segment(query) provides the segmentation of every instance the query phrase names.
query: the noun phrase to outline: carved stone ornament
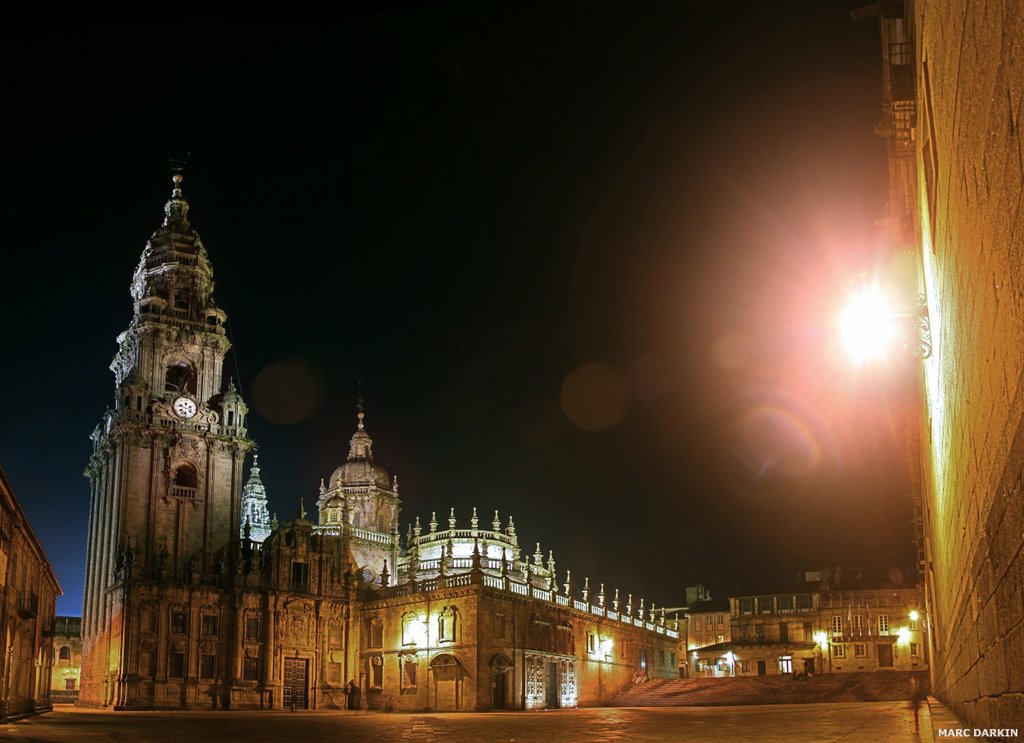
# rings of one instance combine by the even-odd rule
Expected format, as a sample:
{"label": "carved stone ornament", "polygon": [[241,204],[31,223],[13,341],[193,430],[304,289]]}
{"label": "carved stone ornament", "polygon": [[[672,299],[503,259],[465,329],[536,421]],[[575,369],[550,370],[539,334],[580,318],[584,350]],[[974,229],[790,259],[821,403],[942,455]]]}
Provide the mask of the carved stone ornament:
{"label": "carved stone ornament", "polygon": [[136,366],[138,354],[138,341],[136,335],[131,330],[127,330],[118,335],[117,340],[119,348],[109,367],[115,376],[116,384],[120,385],[127,378],[129,374]]}

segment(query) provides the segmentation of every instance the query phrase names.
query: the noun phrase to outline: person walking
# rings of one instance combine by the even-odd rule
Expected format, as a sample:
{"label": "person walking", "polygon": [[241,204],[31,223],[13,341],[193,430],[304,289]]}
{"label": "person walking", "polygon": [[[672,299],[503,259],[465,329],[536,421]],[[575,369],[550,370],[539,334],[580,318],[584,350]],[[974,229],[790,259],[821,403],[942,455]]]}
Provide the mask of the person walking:
{"label": "person walking", "polygon": [[919,735],[920,731],[920,726],[919,711],[923,701],[924,696],[918,678],[912,676],[911,680],[909,706],[913,714],[914,726],[914,731],[915,735]]}

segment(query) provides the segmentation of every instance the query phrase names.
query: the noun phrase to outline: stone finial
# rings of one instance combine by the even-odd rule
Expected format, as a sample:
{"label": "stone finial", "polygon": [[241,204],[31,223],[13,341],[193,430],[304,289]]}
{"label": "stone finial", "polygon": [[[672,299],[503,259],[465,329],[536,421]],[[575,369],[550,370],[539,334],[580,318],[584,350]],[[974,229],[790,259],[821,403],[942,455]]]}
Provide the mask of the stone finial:
{"label": "stone finial", "polygon": [[172,198],[176,199],[180,199],[184,196],[181,188],[181,184],[183,180],[183,176],[180,172],[176,172],[172,177],[174,185],[172,189]]}
{"label": "stone finial", "polygon": [[432,517],[429,523],[430,531],[432,533],[436,532],[438,524],[436,517],[436,512],[432,512]]}
{"label": "stone finial", "polygon": [[626,614],[631,616],[633,612],[632,603],[632,594],[628,594],[628,597],[626,607]]}
{"label": "stone finial", "polygon": [[449,536],[446,545],[446,556],[450,559],[454,558],[453,541]]}
{"label": "stone finial", "polygon": [[514,521],[510,514],[508,524],[506,528],[506,532],[512,540],[513,544],[517,543],[515,526]]}
{"label": "stone finial", "polygon": [[555,567],[556,563],[553,557],[553,550],[549,550],[549,554],[548,558],[547,567],[552,576],[554,575],[555,571]]}
{"label": "stone finial", "polygon": [[300,494],[299,499],[299,505],[298,516],[299,520],[305,520],[307,515],[304,507],[304,503],[303,499]]}
{"label": "stone finial", "polygon": [[543,560],[543,556],[539,542],[536,542],[536,549],[533,555],[534,559],[534,563],[537,567],[542,566]]}
{"label": "stone finial", "polygon": [[399,489],[399,485],[397,475],[393,476],[393,481],[392,488],[396,495]]}
{"label": "stone finial", "polygon": [[247,512],[246,516],[243,535],[246,540],[249,540],[251,537],[251,523],[250,518]]}
{"label": "stone finial", "polygon": [[571,597],[571,591],[572,583],[571,574],[571,570],[566,570],[566,581],[564,585],[566,595]]}
{"label": "stone finial", "polygon": [[494,518],[492,524],[493,531],[497,532],[501,532],[501,527],[499,515],[499,511],[496,509],[494,513]]}
{"label": "stone finial", "polygon": [[643,622],[645,614],[644,605],[644,598],[640,598],[639,613],[638,618]]}
{"label": "stone finial", "polygon": [[384,561],[383,568],[380,575],[381,581],[381,585],[386,588],[389,584],[389,579],[390,575],[388,569],[388,562],[386,558]]}
{"label": "stone finial", "polygon": [[548,587],[552,594],[558,594],[558,588],[557,577],[555,571],[553,567],[553,563],[549,563],[549,583]]}
{"label": "stone finial", "polygon": [[649,621],[654,622],[656,614],[655,604],[652,600],[649,612]]}
{"label": "stone finial", "polygon": [[471,567],[474,572],[479,572],[481,568],[481,555],[478,541],[474,537],[474,545],[471,560]]}
{"label": "stone finial", "polygon": [[619,594],[619,590],[620,589],[616,588],[614,594],[612,602],[613,608],[614,611],[618,612],[619,608],[620,601]]}
{"label": "stone finial", "polygon": [[413,533],[414,537],[420,537],[422,530],[419,517],[417,516],[415,519],[415,523],[413,529]]}
{"label": "stone finial", "polygon": [[451,530],[456,530],[456,520],[454,512],[454,507],[452,507],[448,518],[449,528]]}
{"label": "stone finial", "polygon": [[666,623],[665,608],[663,607],[660,611],[660,616],[658,621],[660,626],[664,627]]}
{"label": "stone finial", "polygon": [[589,577],[587,576],[584,580],[584,585],[581,592],[581,599],[586,602],[589,602]]}
{"label": "stone finial", "polygon": [[279,524],[275,511],[273,515],[271,522],[271,527],[272,531],[277,531]]}
{"label": "stone finial", "polygon": [[477,529],[479,520],[476,507],[473,507],[471,519],[471,529]]}
{"label": "stone finial", "polygon": [[325,494],[326,490],[324,478],[321,478],[319,488],[319,493],[322,497]]}
{"label": "stone finial", "polygon": [[599,606],[604,607],[605,603],[605,593],[604,584],[601,582],[598,595],[598,602]]}

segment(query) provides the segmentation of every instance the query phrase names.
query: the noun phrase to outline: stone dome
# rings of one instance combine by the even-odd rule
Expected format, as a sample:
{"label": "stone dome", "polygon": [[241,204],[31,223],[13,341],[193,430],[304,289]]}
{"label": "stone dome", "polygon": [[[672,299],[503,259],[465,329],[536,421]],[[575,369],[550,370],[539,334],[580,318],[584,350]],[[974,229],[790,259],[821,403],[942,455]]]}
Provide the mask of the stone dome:
{"label": "stone dome", "polygon": [[390,481],[387,471],[381,466],[366,460],[350,460],[343,465],[339,467],[332,473],[329,485],[333,488],[352,485],[356,486],[374,484],[380,488],[389,489]]}

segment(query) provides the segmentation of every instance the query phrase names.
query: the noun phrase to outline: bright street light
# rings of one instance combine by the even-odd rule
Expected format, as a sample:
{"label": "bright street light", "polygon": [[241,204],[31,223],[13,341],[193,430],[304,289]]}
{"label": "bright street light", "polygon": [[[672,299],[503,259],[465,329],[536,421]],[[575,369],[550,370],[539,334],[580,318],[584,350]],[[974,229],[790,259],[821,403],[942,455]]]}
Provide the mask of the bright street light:
{"label": "bright street light", "polygon": [[858,363],[864,363],[884,355],[892,343],[895,336],[892,310],[877,287],[870,287],[860,291],[850,299],[839,318],[838,325],[842,342],[853,359]]}

